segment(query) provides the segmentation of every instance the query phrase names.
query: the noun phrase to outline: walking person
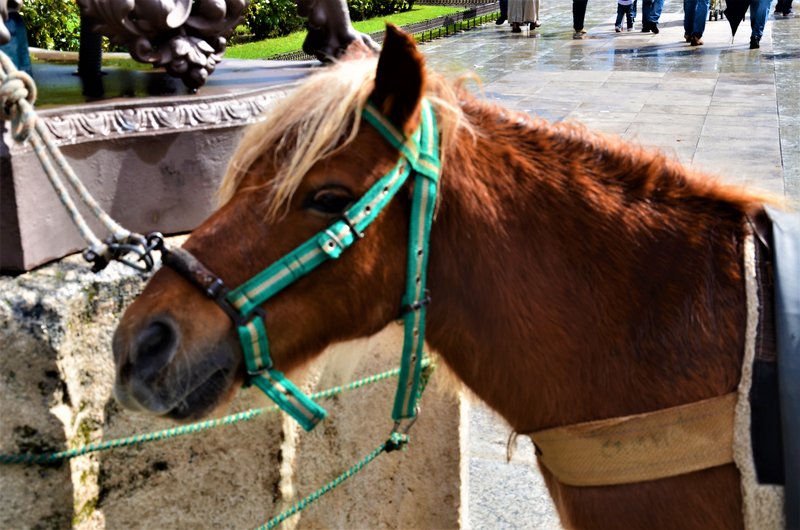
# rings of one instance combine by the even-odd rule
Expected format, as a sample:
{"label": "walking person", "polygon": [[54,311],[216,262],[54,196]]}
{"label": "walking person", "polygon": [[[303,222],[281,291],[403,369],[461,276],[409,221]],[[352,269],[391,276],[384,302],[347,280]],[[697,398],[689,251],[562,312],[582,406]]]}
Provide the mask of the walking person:
{"label": "walking person", "polygon": [[792,0],[778,0],[775,9],[775,15],[781,14],[786,17],[793,15],[792,8]]}
{"label": "walking person", "polygon": [[710,5],[710,0],[684,0],[684,39],[692,46],[698,46],[703,44],[702,38],[704,31]]}
{"label": "walking person", "polygon": [[622,32],[622,24],[623,16],[625,16],[627,25],[627,30],[631,31],[633,27],[633,23],[632,10],[633,0],[618,0],[617,5],[617,17],[615,23],[615,32]]}
{"label": "walking person", "polygon": [[508,0],[499,0],[500,15],[499,16],[495,23],[497,25],[501,25],[507,20],[508,16]]}
{"label": "walking person", "polygon": [[763,31],[766,24],[766,20],[771,0],[750,0],[750,10],[751,28],[750,49],[756,49],[760,48],[760,41],[763,35]]}
{"label": "walking person", "polygon": [[584,27],[585,16],[588,0],[573,0],[572,4],[574,39],[583,39],[586,33]]}
{"label": "walking person", "polygon": [[659,20],[663,7],[664,0],[642,0],[642,32],[652,32],[657,35],[660,31],[658,25]]}
{"label": "walking person", "polygon": [[539,4],[539,0],[508,0],[508,20],[512,27],[512,32],[517,33],[521,32],[521,25],[528,24],[531,30],[540,25],[538,20]]}

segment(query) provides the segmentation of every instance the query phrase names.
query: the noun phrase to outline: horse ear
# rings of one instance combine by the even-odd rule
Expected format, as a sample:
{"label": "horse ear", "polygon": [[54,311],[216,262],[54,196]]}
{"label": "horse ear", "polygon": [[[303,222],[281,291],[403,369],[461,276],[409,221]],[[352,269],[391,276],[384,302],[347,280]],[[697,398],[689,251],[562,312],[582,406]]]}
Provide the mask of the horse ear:
{"label": "horse ear", "polygon": [[424,58],[417,49],[413,37],[403,32],[392,24],[387,24],[386,34],[377,67],[375,85],[370,99],[394,125],[398,127],[407,135],[411,135],[420,123],[420,103],[425,87],[425,77]]}

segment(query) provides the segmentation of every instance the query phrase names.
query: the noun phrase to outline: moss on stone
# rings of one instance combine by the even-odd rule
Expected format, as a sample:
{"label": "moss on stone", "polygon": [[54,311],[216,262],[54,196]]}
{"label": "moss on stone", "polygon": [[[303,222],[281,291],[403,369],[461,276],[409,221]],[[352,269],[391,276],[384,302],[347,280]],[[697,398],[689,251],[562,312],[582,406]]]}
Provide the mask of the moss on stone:
{"label": "moss on stone", "polygon": [[98,499],[96,497],[86,501],[82,506],[78,507],[76,506],[74,515],[72,519],[73,526],[76,526],[83,522],[87,521],[94,513],[96,511]]}

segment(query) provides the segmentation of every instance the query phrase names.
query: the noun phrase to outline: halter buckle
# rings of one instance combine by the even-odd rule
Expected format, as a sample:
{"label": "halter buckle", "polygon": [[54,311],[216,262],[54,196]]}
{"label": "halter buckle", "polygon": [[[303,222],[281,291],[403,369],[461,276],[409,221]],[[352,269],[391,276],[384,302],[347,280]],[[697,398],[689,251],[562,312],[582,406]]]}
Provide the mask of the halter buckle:
{"label": "halter buckle", "polygon": [[410,304],[405,305],[401,307],[401,317],[407,313],[415,311],[419,311],[420,309],[429,305],[431,301],[430,292],[428,289],[425,289],[424,293],[425,297],[420,300],[415,301]]}
{"label": "halter buckle", "polygon": [[346,224],[350,231],[356,241],[363,239],[364,233],[358,231],[354,223],[346,214],[342,214],[339,220]]}

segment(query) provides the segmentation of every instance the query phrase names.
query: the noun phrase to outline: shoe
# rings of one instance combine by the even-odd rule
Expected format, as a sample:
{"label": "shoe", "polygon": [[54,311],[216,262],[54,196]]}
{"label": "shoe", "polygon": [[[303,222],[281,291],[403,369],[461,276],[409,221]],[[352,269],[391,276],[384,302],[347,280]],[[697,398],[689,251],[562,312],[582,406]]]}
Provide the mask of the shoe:
{"label": "shoe", "polygon": [[630,32],[633,30],[633,25],[631,25],[627,27],[627,31]]}
{"label": "shoe", "polygon": [[615,32],[619,33],[620,32],[622,31],[622,27],[620,26],[615,26]]}
{"label": "shoe", "polygon": [[528,24],[530,29],[534,29],[540,27],[541,27],[541,22],[537,20],[538,21],[529,22]]}
{"label": "shoe", "polygon": [[759,49],[760,47],[760,39],[759,37],[751,36],[749,49]]}
{"label": "shoe", "polygon": [[651,28],[650,23],[648,22],[643,22],[642,25],[641,31],[642,33],[646,33],[650,32]]}
{"label": "shoe", "polygon": [[698,46],[703,45],[703,42],[700,37],[692,34],[690,44],[692,46]]}
{"label": "shoe", "polygon": [[790,10],[783,13],[784,18],[785,17],[788,17],[793,16],[793,12],[794,11]]}
{"label": "shoe", "polygon": [[512,28],[511,32],[514,33],[521,33],[522,31],[519,24],[517,23],[512,23]]}
{"label": "shoe", "polygon": [[576,30],[573,35],[573,39],[576,40],[584,39],[587,32],[583,29],[579,30]]}
{"label": "shoe", "polygon": [[692,39],[692,37],[690,34],[686,33],[685,32],[684,36],[683,36],[686,43],[690,43]]}
{"label": "shoe", "polygon": [[501,25],[505,23],[507,19],[504,17],[499,17],[495,22],[496,25]]}
{"label": "shoe", "polygon": [[650,27],[650,31],[655,34],[659,34],[660,32],[660,31],[656,23],[651,23]]}

